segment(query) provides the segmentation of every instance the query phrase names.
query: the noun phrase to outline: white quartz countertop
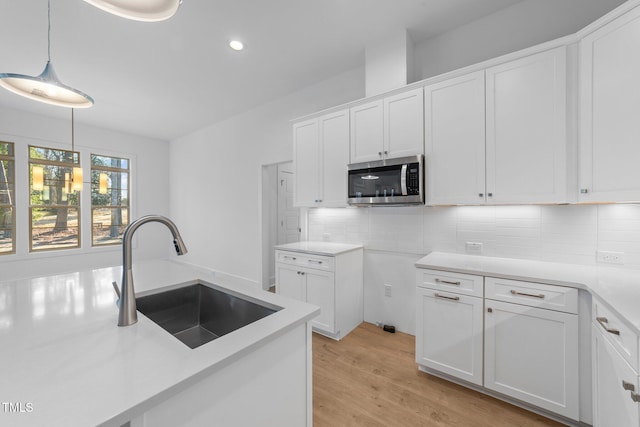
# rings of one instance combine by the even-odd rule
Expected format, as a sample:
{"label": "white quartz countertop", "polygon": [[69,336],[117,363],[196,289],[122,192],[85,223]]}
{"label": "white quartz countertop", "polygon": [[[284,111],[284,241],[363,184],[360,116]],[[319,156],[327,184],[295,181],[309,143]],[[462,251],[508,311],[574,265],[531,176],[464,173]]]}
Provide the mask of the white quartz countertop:
{"label": "white quartz countertop", "polygon": [[[112,281],[121,282],[121,266],[39,278],[0,282],[0,426],[120,426],[205,377],[227,366],[252,350],[316,316],[320,312],[317,307],[289,299],[248,286],[219,287],[248,298],[281,307],[280,311],[192,350],[139,312],[137,324],[127,327],[117,327],[118,312]],[[171,261],[147,261],[134,264],[133,271],[137,296],[148,294],[159,288],[201,280],[216,285],[215,273]]]}
{"label": "white quartz countertop", "polygon": [[616,312],[636,333],[640,335],[640,271],[621,268],[558,263],[458,254],[437,252],[433,252],[416,262],[415,267],[518,280],[573,287],[585,290],[597,297],[612,310]]}
{"label": "white quartz countertop", "polygon": [[332,242],[316,241],[304,241],[279,245],[275,246],[275,249],[319,255],[334,256],[347,252],[363,248],[363,245],[358,245]]}

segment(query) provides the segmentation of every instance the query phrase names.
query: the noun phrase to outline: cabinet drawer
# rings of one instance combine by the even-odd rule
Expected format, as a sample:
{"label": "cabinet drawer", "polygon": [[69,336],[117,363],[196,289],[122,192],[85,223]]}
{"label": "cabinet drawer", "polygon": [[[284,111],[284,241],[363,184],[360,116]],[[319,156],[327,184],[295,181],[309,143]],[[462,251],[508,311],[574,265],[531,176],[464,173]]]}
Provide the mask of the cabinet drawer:
{"label": "cabinet drawer", "polygon": [[601,330],[614,347],[633,368],[638,371],[639,365],[638,336],[611,311],[598,300],[593,298],[593,323],[597,328]]}
{"label": "cabinet drawer", "polygon": [[428,288],[461,294],[482,297],[483,295],[483,276],[478,276],[444,271],[432,270],[417,268],[417,275],[416,282],[418,287]]}
{"label": "cabinet drawer", "polygon": [[485,277],[485,298],[495,300],[536,307],[577,314],[578,310],[578,290],[574,288],[514,280]]}
{"label": "cabinet drawer", "polygon": [[291,265],[302,267],[328,271],[334,271],[335,263],[334,257],[318,255],[312,255],[298,252],[276,251],[276,262],[279,262]]}

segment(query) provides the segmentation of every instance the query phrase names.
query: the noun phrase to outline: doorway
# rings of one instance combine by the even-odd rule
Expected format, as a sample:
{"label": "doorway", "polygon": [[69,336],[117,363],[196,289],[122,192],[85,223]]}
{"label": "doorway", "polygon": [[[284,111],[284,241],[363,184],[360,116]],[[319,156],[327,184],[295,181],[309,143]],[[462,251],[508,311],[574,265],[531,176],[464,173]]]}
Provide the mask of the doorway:
{"label": "doorway", "polygon": [[291,161],[263,166],[262,175],[262,223],[263,227],[262,236],[262,289],[268,289],[275,284],[275,256],[274,245],[290,243],[299,241],[301,235],[300,210],[293,207],[293,164]]}

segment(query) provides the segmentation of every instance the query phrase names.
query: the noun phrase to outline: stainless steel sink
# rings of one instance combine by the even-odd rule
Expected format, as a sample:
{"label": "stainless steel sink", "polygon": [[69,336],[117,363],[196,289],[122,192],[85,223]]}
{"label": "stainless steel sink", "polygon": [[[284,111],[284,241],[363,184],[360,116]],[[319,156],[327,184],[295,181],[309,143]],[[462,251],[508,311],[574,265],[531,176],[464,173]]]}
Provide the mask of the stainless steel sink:
{"label": "stainless steel sink", "polygon": [[137,310],[142,313],[182,342],[193,349],[231,332],[279,311],[279,307],[262,305],[217,289],[199,283],[146,296],[136,298]]}

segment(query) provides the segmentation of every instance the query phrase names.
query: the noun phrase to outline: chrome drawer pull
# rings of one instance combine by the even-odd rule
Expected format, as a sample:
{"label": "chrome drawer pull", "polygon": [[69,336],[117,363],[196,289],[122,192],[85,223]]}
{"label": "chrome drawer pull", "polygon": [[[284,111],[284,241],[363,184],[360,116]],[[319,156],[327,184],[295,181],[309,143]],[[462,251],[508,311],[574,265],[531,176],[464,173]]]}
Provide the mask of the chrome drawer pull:
{"label": "chrome drawer pull", "polygon": [[435,281],[437,283],[447,284],[451,285],[460,286],[462,282],[458,281],[449,281],[436,278]]}
{"label": "chrome drawer pull", "polygon": [[543,294],[532,294],[519,292],[515,290],[511,290],[510,292],[512,295],[516,295],[525,296],[543,299],[545,298],[545,295]]}
{"label": "chrome drawer pull", "polygon": [[298,258],[294,257],[288,256],[283,256],[284,259],[294,260],[294,261]]}
{"label": "chrome drawer pull", "polygon": [[620,331],[616,329],[610,328],[607,325],[609,320],[605,317],[596,317],[597,322],[609,333],[620,336]]}
{"label": "chrome drawer pull", "polygon": [[433,295],[437,298],[445,299],[455,301],[459,301],[460,299],[460,297],[452,297],[443,295],[436,293]]}
{"label": "chrome drawer pull", "polygon": [[622,387],[624,390],[631,391],[635,391],[635,387],[634,384],[622,380]]}
{"label": "chrome drawer pull", "polygon": [[313,263],[322,264],[323,262],[324,261],[313,260],[309,259],[308,261],[309,263]]}
{"label": "chrome drawer pull", "polygon": [[639,394],[632,392],[629,394],[631,395],[631,399],[635,402],[640,402],[640,394]]}

